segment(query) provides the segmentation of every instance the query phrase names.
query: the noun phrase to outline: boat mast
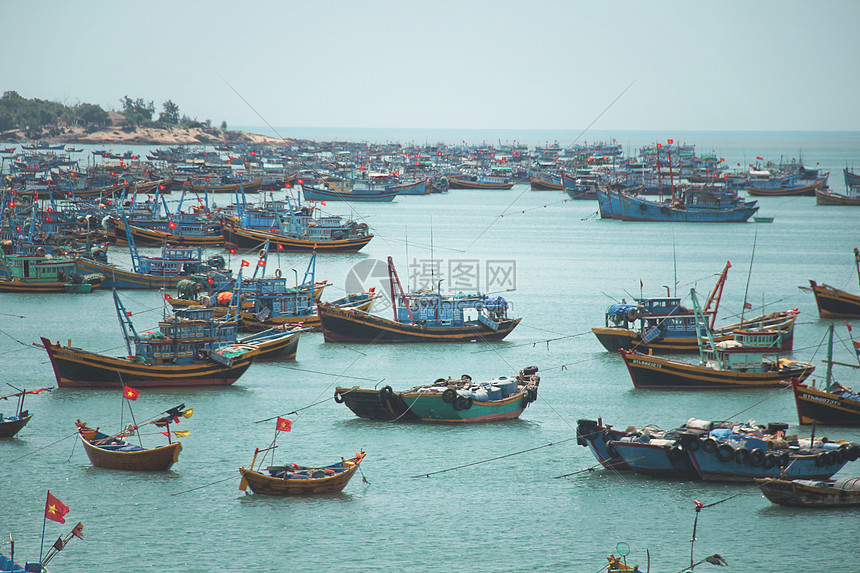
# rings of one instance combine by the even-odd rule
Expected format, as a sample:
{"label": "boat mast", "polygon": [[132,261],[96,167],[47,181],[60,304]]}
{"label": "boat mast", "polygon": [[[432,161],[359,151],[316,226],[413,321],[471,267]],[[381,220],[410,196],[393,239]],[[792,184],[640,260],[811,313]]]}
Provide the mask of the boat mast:
{"label": "boat mast", "polygon": [[703,313],[707,313],[713,301],[714,304],[714,308],[712,312],[711,319],[710,328],[713,329],[720,301],[728,270],[733,265],[728,261],[722,272],[704,307]]}
{"label": "boat mast", "polygon": [[131,226],[128,220],[127,214],[123,212],[123,222],[125,227],[126,237],[130,252],[133,270],[136,274],[140,265],[140,258],[133,237]]}
{"label": "boat mast", "polygon": [[[129,315],[120,299],[115,289],[113,292],[113,296],[119,320],[121,326],[128,351],[128,356],[133,356],[130,339],[133,339],[136,343],[139,342],[139,338],[129,317]],[[129,335],[129,330],[131,333],[131,338]]]}
{"label": "boat mast", "polygon": [[828,351],[827,356],[827,362],[825,384],[824,392],[831,392],[832,378],[832,356],[833,346],[834,328],[834,324],[830,324],[829,329]]}
{"label": "boat mast", "polygon": [[395,282],[410,319],[411,324],[415,324],[415,320],[399,279],[393,264],[393,260],[390,256],[387,258],[388,264],[389,275],[391,298],[392,296],[392,306],[394,314],[394,320],[397,321],[397,297],[395,289]]}

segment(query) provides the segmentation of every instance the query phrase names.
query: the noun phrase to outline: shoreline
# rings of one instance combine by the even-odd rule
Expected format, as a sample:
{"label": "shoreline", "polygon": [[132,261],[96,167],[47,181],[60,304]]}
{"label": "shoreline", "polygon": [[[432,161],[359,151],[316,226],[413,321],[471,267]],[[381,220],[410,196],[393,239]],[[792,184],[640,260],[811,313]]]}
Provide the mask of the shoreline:
{"label": "shoreline", "polygon": [[[58,134],[32,139],[25,136],[23,130],[18,129],[0,132],[0,141],[30,143],[40,142],[49,143],[92,144],[163,145],[181,145],[256,144],[284,143],[285,140],[269,136],[241,131],[223,130],[212,128],[173,128],[163,129],[147,127],[138,128],[134,131],[126,131],[118,127],[93,131],[89,131],[80,127],[65,127]],[[294,140],[287,139],[285,143],[290,143]]]}

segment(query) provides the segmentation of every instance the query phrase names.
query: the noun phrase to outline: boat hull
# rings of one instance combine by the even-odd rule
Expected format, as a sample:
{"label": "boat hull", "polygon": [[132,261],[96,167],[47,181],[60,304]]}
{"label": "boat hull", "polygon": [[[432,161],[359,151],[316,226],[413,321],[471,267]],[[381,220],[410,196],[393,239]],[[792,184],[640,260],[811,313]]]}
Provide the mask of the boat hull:
{"label": "boat hull", "polygon": [[814,281],[810,280],[811,288],[814,294],[820,318],[860,318],[860,296],[854,295],[844,291],[823,284],[819,285]]}
{"label": "boat hull", "polygon": [[308,201],[336,201],[359,202],[392,202],[399,193],[399,189],[391,189],[360,191],[344,192],[302,185],[303,197]]}
{"label": "boat hull", "polygon": [[[141,246],[162,246],[166,244],[173,246],[186,246],[219,247],[223,246],[224,242],[223,234],[219,231],[217,234],[205,235],[177,234],[130,225],[133,238],[136,245]],[[114,232],[117,243],[127,243],[127,237],[125,225],[115,225]]]}
{"label": "boat hull", "polygon": [[[259,352],[255,360],[256,362],[265,361],[288,360],[295,360],[300,337],[300,332],[292,333],[281,331],[282,336],[269,336],[262,338],[257,335],[253,335],[242,338],[238,340],[238,344],[252,345],[258,348]],[[266,334],[266,331],[264,331],[258,334]]]}
{"label": "boat hull", "polygon": [[132,471],[168,471],[177,460],[182,447],[181,442],[175,442],[161,447],[136,451],[120,451],[107,449],[94,445],[84,436],[87,432],[87,429],[79,430],[79,436],[92,465],[103,468]]}
{"label": "boat hull", "polygon": [[74,283],[62,282],[41,282],[21,280],[20,279],[4,280],[0,279],[0,292],[17,293],[70,293],[74,294],[92,292],[90,291],[105,285],[106,278],[94,278],[89,284],[89,289],[84,288],[80,289],[71,288]]}
{"label": "boat hull", "polygon": [[761,188],[750,186],[744,188],[752,196],[811,196],[815,195],[816,190],[822,186],[821,182],[808,185],[795,187],[771,189]]}
{"label": "boat hull", "polygon": [[514,183],[495,183],[472,181],[452,177],[448,177],[449,189],[495,190],[510,190],[514,185]]}
{"label": "boat hull", "polygon": [[258,494],[280,496],[305,495],[333,493],[341,492],[349,482],[357,470],[364,455],[319,469],[329,469],[337,472],[329,477],[298,479],[294,478],[288,479],[266,475],[240,466],[239,471],[242,478],[241,490],[245,484],[250,487],[253,493]]}
{"label": "boat hull", "polygon": [[280,245],[285,251],[296,252],[356,252],[368,244],[373,237],[372,234],[352,238],[327,240],[315,239],[303,239],[275,233],[244,228],[237,225],[224,224],[223,229],[224,240],[226,244],[233,245],[240,249],[257,249],[268,241],[271,245]]}
{"label": "boat hull", "polygon": [[599,421],[580,419],[577,425],[577,443],[589,449],[601,465],[607,469],[623,471],[630,469],[626,461],[618,455],[617,451],[608,447],[610,442],[619,440],[626,432],[617,430],[609,426],[604,427]]}
{"label": "boat hull", "polygon": [[0,438],[10,438],[15,436],[30,420],[33,416],[33,414],[30,414],[15,418],[4,418],[0,424]]}
{"label": "boat hull", "polygon": [[505,399],[489,401],[468,401],[466,407],[458,407],[458,401],[449,403],[444,400],[441,394],[433,394],[413,392],[402,392],[401,396],[411,411],[417,415],[422,421],[433,422],[462,423],[470,423],[487,422],[518,418],[528,404],[527,394],[521,391]]}
{"label": "boat hull", "polygon": [[860,478],[845,478],[832,482],[816,482],[809,480],[788,480],[776,478],[766,478],[755,480],[762,492],[772,503],[792,507],[817,507],[821,508],[844,507],[860,507]]}
{"label": "boat hull", "polygon": [[337,387],[334,398],[336,402],[345,404],[354,413],[360,417],[375,420],[415,420],[420,419],[410,409],[399,393],[394,393],[389,385],[380,390],[372,389]]}
{"label": "boat hull", "polygon": [[815,191],[816,201],[816,205],[827,206],[860,206],[860,197],[851,197],[846,195],[842,195],[834,193],[829,190],[822,190],[818,189]]}
{"label": "boat hull", "polygon": [[92,259],[80,257],[75,260],[75,269],[87,273],[101,273],[105,278],[101,284],[104,288],[119,289],[164,289],[175,290],[179,282],[188,278],[188,276],[164,276],[136,273],[132,271],[122,269],[112,264],[99,262]]}
{"label": "boat hull", "polygon": [[493,330],[479,322],[469,323],[461,327],[427,327],[401,323],[364,312],[350,309],[346,310],[322,304],[318,308],[318,313],[322,326],[325,341],[330,342],[469,342],[475,340],[491,341],[504,339],[518,324],[522,318],[508,319],[500,323],[497,330]]}
{"label": "boat hull", "polygon": [[698,475],[685,451],[672,447],[625,441],[612,441],[607,444],[608,449],[613,449],[619,457],[623,459],[629,469],[633,472],[654,477],[680,479],[698,479]]}
{"label": "boat hull", "polygon": [[225,366],[212,361],[196,361],[186,364],[160,364],[150,365],[138,362],[122,357],[111,357],[71,347],[59,346],[42,337],[42,343],[49,356],[59,387],[121,387],[125,385],[136,387],[171,387],[229,385],[237,381],[250,366],[257,355],[254,351],[237,356],[232,362],[232,366]]}
{"label": "boat hull", "polygon": [[753,482],[756,478],[773,477],[786,477],[790,479],[827,479],[841,469],[847,461],[830,463],[832,458],[828,458],[827,463],[822,463],[821,454],[793,454],[783,463],[775,463],[766,469],[763,465],[752,465],[752,455],[740,460],[736,450],[727,444],[720,444],[715,451],[706,451],[702,448],[688,450],[689,456],[701,479],[707,481]]}
{"label": "boat hull", "polygon": [[636,388],[717,389],[773,387],[783,385],[795,377],[801,381],[807,378],[815,368],[811,365],[800,363],[793,363],[800,366],[781,366],[777,371],[761,372],[749,372],[723,371],[688,363],[635,352],[619,350]]}
{"label": "boat hull", "polygon": [[838,395],[797,383],[793,383],[793,387],[795,400],[800,424],[810,424],[814,423],[827,425],[856,426],[860,425],[860,401],[847,398]]}

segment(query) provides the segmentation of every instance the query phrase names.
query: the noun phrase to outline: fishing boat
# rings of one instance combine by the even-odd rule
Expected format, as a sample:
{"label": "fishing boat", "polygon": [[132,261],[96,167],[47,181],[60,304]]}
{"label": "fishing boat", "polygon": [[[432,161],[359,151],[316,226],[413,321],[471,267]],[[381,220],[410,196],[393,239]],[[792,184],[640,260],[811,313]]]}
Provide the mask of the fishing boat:
{"label": "fishing boat", "polygon": [[771,185],[765,185],[766,182],[761,182],[754,184],[749,184],[744,188],[751,196],[778,196],[782,197],[787,196],[812,196],[816,195],[816,191],[825,188],[828,173],[822,177],[811,183],[799,182],[796,177],[781,178],[772,180]]}
{"label": "fishing boat", "polygon": [[336,189],[317,187],[306,184],[300,184],[305,201],[338,201],[361,202],[391,202],[399,195],[400,189],[386,185],[344,186]]}
{"label": "fishing boat", "polygon": [[[833,350],[834,324],[829,326],[829,336],[826,363],[826,373],[823,387],[817,388],[814,381],[810,384],[803,384],[798,380],[792,380],[793,391],[800,424],[822,424],[826,425],[855,426],[860,425],[860,394],[834,380],[832,370],[834,364],[860,369],[858,365],[834,362],[832,358]],[[852,344],[855,350],[860,354],[860,343],[852,340]]]}
{"label": "fishing boat", "polygon": [[275,327],[240,338],[236,342],[240,345],[249,345],[258,349],[257,362],[281,360],[295,360],[301,333],[310,331],[312,328],[295,327],[288,329],[284,327]]}
{"label": "fishing boat", "polygon": [[[87,426],[84,422],[76,421],[77,432],[86,453],[92,464],[97,467],[134,471],[167,471],[177,461],[182,448],[181,443],[171,439],[170,422],[179,420],[182,416],[189,417],[191,411],[182,404],[165,412],[165,416],[142,425],[131,424],[116,434],[109,435]],[[152,448],[144,448],[139,438],[136,445],[127,438],[140,434],[140,428],[152,423],[164,428],[169,444]]]}
{"label": "fishing boat", "polygon": [[239,467],[241,477],[240,490],[247,491],[248,486],[254,494],[282,496],[337,493],[343,490],[359,467],[366,454],[362,451],[357,453],[351,458],[343,458],[339,461],[329,465],[312,467],[293,464],[254,469],[257,455],[271,448],[256,449],[250,468]]}
{"label": "fishing boat", "polygon": [[539,174],[536,176],[529,176],[528,178],[530,186],[532,190],[564,190],[564,186],[562,182],[562,175],[556,173],[544,172]]}
{"label": "fishing boat", "polygon": [[184,182],[185,189],[190,192],[207,193],[234,193],[238,192],[251,193],[258,193],[263,182],[261,178],[246,182],[228,183],[224,184],[210,185],[207,177],[205,182],[201,183],[195,183],[189,180]]}
{"label": "fishing boat", "polygon": [[860,454],[860,445],[844,441],[832,442],[824,438],[801,438],[796,435],[785,435],[789,425],[784,423],[757,424],[753,422],[710,421],[693,418],[677,429],[666,432],[653,424],[642,427],[629,426],[622,431],[598,420],[578,420],[577,442],[591,451],[600,464],[609,469],[621,471],[634,471],[647,475],[679,479],[699,479],[707,481],[752,481],[756,478],[788,476],[792,478],[826,479],[837,472],[848,462],[856,460]]}
{"label": "fishing boat", "polygon": [[468,423],[486,422],[517,418],[531,402],[536,400],[540,380],[537,367],[532,366],[511,377],[504,376],[476,384],[469,375],[463,375],[459,378],[439,378],[434,383],[414,387],[397,393],[389,386],[384,386],[381,390],[363,391],[359,388],[336,388],[334,401],[344,403],[358,416],[372,419],[399,420],[418,420],[431,422]]}
{"label": "fishing boat", "polygon": [[[215,255],[204,260],[202,247],[179,247],[166,244],[161,247],[159,256],[146,256],[140,255],[133,236],[127,236],[132,268],[125,269],[100,258],[78,257],[75,262],[75,268],[82,272],[99,273],[105,277],[103,285],[108,288],[121,289],[174,289],[181,282],[195,276],[206,282],[214,289],[228,288],[233,282],[232,270],[225,268],[224,256]],[[130,226],[127,219],[124,220],[126,228]]]}
{"label": "fishing boat", "polygon": [[449,189],[482,190],[508,190],[512,188],[514,183],[508,180],[504,180],[496,181],[497,178],[476,178],[448,175]]}
{"label": "fishing boat", "polygon": [[[674,192],[671,198],[661,202],[617,191],[614,198],[617,202],[618,218],[624,221],[704,223],[727,223],[748,221],[759,209],[756,201],[743,201],[734,190],[715,187],[687,187],[677,196]],[[612,205],[612,218],[616,218],[614,205]]]}
{"label": "fishing boat", "polygon": [[6,396],[0,397],[0,400],[6,400],[12,398],[17,398],[15,414],[8,416],[0,414],[0,438],[10,438],[15,436],[33,417],[33,413],[23,409],[24,397],[29,394],[35,395],[44,391],[49,391],[53,388],[44,388],[28,391],[24,389],[19,389],[9,384],[18,391],[14,393]]}
{"label": "fishing boat", "polygon": [[41,342],[49,357],[59,387],[120,387],[126,384],[142,387],[174,387],[233,384],[246,371],[257,356],[258,348],[234,344],[238,327],[235,321],[215,322],[211,308],[192,308],[176,310],[161,321],[157,332],[137,333],[118,295],[114,290],[114,301],[128,352],[127,356],[114,357],[85,350],[71,346],[71,341],[66,347],[42,337]]}
{"label": "fishing boat", "polygon": [[[223,247],[224,240],[220,220],[201,219],[193,215],[183,214],[176,214],[167,219],[157,220],[149,222],[134,221],[138,224],[120,225],[114,225],[114,233],[118,243],[129,241],[126,233],[131,233],[136,243],[146,246],[161,246],[167,244],[178,246]],[[193,220],[182,221],[189,218]]]}
{"label": "fishing boat", "polygon": [[732,340],[715,342],[695,294],[695,290],[691,288],[691,298],[696,318],[696,329],[700,360],[696,364],[647,354],[637,351],[619,350],[636,388],[678,388],[701,389],[757,388],[783,385],[795,377],[802,381],[812,373],[814,366],[807,363],[777,358],[781,351],[779,331],[749,330],[736,329]]}
{"label": "fishing boat", "polygon": [[5,248],[0,253],[2,272],[0,272],[0,292],[21,293],[88,293],[102,285],[106,276],[97,272],[83,271],[76,269],[76,261],[74,257],[56,256],[47,253],[45,248],[38,248],[35,252],[28,254],[20,254],[6,253]]}
{"label": "fishing boat", "polygon": [[279,250],[298,252],[353,252],[359,250],[369,243],[373,236],[366,223],[357,223],[351,220],[345,221],[339,216],[319,216],[314,207],[303,207],[295,208],[288,199],[283,209],[276,205],[262,210],[253,210],[247,209],[237,201],[237,217],[225,217],[222,221],[222,230],[226,245],[240,249],[255,250],[266,244],[278,245]]}
{"label": "fishing boat", "polygon": [[[814,294],[820,318],[860,318],[860,296],[855,295],[823,283],[820,285],[810,279],[810,289]],[[854,247],[855,263],[859,280],[860,278],[860,250]]]}
{"label": "fishing boat", "polygon": [[[68,534],[59,537],[45,553],[44,558],[40,557],[40,561],[26,562],[23,566],[15,561],[15,545],[11,532],[9,536],[10,546],[9,554],[0,553],[0,573],[48,573],[46,566],[60,551],[64,550],[71,538],[76,537],[83,539],[83,525],[79,521]],[[45,521],[43,521],[43,540],[44,538],[44,526],[47,519],[61,523],[65,523],[64,516],[70,509],[52,495],[49,489],[45,507]]]}
{"label": "fishing boat", "polygon": [[816,205],[825,206],[860,206],[860,186],[856,185],[846,188],[846,192],[842,194],[834,191],[830,187],[819,188],[815,189]]}
{"label": "fishing boat", "polygon": [[764,478],[755,480],[760,489],[767,499],[775,504],[792,507],[815,508],[844,508],[860,506],[860,478],[854,477],[845,477],[834,480],[786,479],[776,478]]}
{"label": "fishing boat", "polygon": [[[624,300],[609,307],[605,313],[605,326],[592,328],[592,331],[603,346],[610,352],[616,352],[622,348],[652,352],[698,352],[698,340],[696,334],[696,318],[693,311],[682,306],[680,297],[668,297],[638,298],[630,305]],[[728,261],[708,297],[702,312],[708,322],[714,342],[732,340],[734,330],[742,329],[775,331],[779,333],[779,348],[783,351],[790,351],[793,346],[794,325],[798,313],[797,309],[769,313],[717,328],[715,322],[728,270],[732,266]]]}
{"label": "fishing boat", "polygon": [[522,318],[508,318],[507,313],[508,303],[504,298],[478,294],[470,295],[444,296],[440,293],[424,292],[408,293],[404,291],[396,272],[392,258],[388,256],[388,267],[392,296],[393,319],[388,319],[356,309],[346,309],[323,303],[319,304],[317,308],[326,342],[467,342],[475,340],[503,340],[519,323]]}

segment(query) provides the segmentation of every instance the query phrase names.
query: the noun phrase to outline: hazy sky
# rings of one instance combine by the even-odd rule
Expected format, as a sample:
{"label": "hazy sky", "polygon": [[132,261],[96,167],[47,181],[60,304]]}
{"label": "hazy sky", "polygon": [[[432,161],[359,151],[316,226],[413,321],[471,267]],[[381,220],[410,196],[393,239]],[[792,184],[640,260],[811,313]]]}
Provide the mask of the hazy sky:
{"label": "hazy sky", "polygon": [[3,31],[0,35],[0,91],[16,90],[24,97],[99,104],[117,110],[122,95],[154,101],[157,111],[170,98],[189,116],[230,125],[265,125],[253,109],[273,126],[499,129],[583,129],[596,119],[629,84],[633,85],[594,125],[594,129],[667,130],[860,130],[857,100],[860,93],[860,1],[586,1],[480,1],[364,2],[335,0],[244,2],[240,1],[50,2],[1,0]]}

